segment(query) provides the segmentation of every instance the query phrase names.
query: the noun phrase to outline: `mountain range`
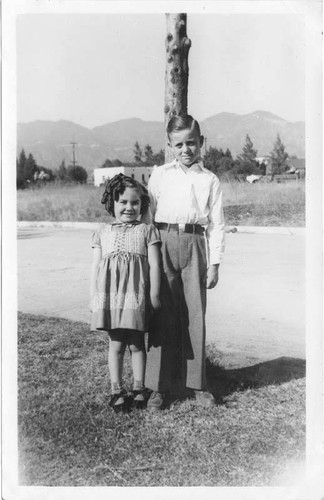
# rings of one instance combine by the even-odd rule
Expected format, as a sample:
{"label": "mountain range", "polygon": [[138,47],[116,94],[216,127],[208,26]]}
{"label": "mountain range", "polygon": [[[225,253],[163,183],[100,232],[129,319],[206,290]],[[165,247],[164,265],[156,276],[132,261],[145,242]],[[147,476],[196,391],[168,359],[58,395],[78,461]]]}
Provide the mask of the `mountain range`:
{"label": "mountain range", "polygon": [[[110,123],[90,129],[65,120],[53,121],[37,121],[17,124],[17,156],[23,147],[26,154],[32,153],[38,165],[56,170],[64,159],[67,166],[73,159],[72,142],[75,142],[75,158],[78,164],[83,166],[89,172],[102,165],[107,158],[113,160],[117,158],[125,162],[134,160],[133,148],[137,140],[143,150],[146,144],[150,144],[155,154],[164,148],[164,123],[155,121],[145,121],[138,118],[131,118]],[[259,156],[265,156],[270,153],[277,135],[279,133],[286,150],[290,156],[305,157],[305,121],[289,122],[267,111],[256,111],[245,115],[223,112],[206,119],[200,122],[201,132],[206,138],[207,148],[211,146],[230,150],[234,158],[240,153],[245,143],[246,133],[249,135]]]}

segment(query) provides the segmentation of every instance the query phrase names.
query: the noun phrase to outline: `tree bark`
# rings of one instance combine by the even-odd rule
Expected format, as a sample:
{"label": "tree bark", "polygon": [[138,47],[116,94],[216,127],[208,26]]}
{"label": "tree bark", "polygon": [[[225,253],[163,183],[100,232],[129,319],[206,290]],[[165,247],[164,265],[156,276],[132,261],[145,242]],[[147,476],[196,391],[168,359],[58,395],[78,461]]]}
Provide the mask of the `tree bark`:
{"label": "tree bark", "polygon": [[[165,106],[164,110],[165,116],[165,128],[172,115],[187,113],[188,95],[188,78],[189,74],[188,55],[191,44],[190,40],[187,36],[187,15],[183,13],[177,14],[166,14],[167,33],[166,40],[166,62],[165,85]],[[168,145],[168,140],[166,135],[165,150],[165,162],[167,163],[173,159],[170,147]]]}

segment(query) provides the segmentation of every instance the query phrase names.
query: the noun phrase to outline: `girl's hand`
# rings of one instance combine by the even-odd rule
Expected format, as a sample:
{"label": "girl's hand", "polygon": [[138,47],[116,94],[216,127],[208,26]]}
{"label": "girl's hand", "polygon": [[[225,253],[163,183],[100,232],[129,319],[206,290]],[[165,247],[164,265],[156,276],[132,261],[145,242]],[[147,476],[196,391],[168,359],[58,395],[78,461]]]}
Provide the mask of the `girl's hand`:
{"label": "girl's hand", "polygon": [[217,285],[218,279],[218,270],[219,264],[214,264],[216,265],[212,265],[208,268],[207,275],[206,289],[211,289],[215,287]]}
{"label": "girl's hand", "polygon": [[161,303],[160,299],[158,295],[152,295],[150,296],[151,304],[154,310],[159,310],[161,307]]}

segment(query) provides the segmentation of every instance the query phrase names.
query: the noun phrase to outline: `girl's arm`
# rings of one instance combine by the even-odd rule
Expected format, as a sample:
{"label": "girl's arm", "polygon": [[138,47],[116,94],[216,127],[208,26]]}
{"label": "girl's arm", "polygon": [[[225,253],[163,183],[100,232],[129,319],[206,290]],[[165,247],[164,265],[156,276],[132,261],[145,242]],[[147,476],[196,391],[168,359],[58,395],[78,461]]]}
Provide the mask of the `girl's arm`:
{"label": "girl's arm", "polygon": [[92,311],[92,302],[96,289],[96,280],[97,268],[102,256],[101,248],[97,247],[93,247],[93,257],[91,269],[90,282],[90,308]]}
{"label": "girl's arm", "polygon": [[159,244],[152,244],[148,246],[148,256],[150,279],[150,298],[153,309],[160,309],[161,305],[159,294],[160,294],[161,273],[160,258],[160,251]]}

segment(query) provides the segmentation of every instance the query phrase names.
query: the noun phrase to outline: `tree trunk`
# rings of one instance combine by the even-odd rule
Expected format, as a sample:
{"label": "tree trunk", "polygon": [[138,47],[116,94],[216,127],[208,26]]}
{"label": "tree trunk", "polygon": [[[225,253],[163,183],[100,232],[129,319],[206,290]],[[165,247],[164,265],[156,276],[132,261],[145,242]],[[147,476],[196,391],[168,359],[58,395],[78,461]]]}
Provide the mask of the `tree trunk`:
{"label": "tree trunk", "polygon": [[[166,14],[167,33],[166,42],[166,62],[165,85],[165,127],[172,115],[183,113],[187,113],[188,93],[188,77],[189,73],[188,60],[188,55],[191,44],[186,32],[187,18],[186,14],[181,13],[179,14]],[[168,145],[168,141],[166,136],[165,151],[165,162],[167,163],[173,159],[171,151]]]}

